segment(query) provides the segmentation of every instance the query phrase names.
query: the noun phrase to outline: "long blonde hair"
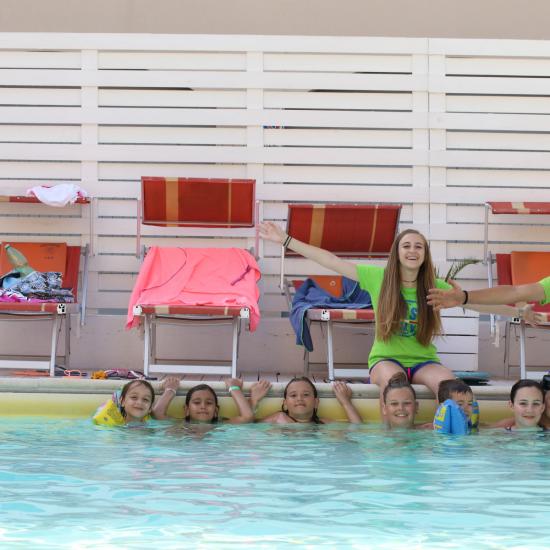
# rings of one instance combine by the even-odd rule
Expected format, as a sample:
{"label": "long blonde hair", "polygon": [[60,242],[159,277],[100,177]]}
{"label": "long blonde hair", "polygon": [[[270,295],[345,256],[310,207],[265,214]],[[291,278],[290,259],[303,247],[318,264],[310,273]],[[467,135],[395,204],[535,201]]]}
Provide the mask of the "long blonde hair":
{"label": "long blonde hair", "polygon": [[391,248],[381,287],[377,312],[376,335],[377,339],[387,342],[392,335],[399,333],[402,322],[406,319],[408,308],[401,291],[401,269],[399,259],[399,245],[404,236],[412,233],[418,235],[423,239],[425,248],[425,257],[418,273],[416,284],[418,314],[417,319],[416,338],[420,344],[426,346],[431,342],[434,336],[442,332],[440,316],[427,303],[426,297],[429,289],[435,287],[435,273],[428,244],[424,236],[419,232],[413,229],[408,229],[401,232],[395,239]]}

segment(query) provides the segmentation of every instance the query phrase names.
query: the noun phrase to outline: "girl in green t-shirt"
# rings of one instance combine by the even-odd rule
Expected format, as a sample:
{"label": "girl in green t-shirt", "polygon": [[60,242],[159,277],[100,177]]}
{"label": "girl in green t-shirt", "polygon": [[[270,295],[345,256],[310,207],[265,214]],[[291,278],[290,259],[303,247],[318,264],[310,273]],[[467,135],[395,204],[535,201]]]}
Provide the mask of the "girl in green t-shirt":
{"label": "girl in green t-shirt", "polygon": [[270,221],[260,225],[260,237],[281,244],[329,269],[360,283],[361,288],[370,293],[376,320],[376,337],[369,356],[370,380],[379,386],[381,397],[388,381],[394,374],[404,371],[410,382],[427,386],[436,394],[440,381],[454,378],[452,371],[441,364],[432,341],[434,336],[441,333],[441,321],[438,313],[427,305],[426,297],[429,289],[434,287],[451,288],[448,284],[435,278],[435,273],[426,239],[417,230],[407,229],[399,234],[392,245],[386,268],[357,264],[341,259],[328,251],[302,242],[288,235],[278,226]]}

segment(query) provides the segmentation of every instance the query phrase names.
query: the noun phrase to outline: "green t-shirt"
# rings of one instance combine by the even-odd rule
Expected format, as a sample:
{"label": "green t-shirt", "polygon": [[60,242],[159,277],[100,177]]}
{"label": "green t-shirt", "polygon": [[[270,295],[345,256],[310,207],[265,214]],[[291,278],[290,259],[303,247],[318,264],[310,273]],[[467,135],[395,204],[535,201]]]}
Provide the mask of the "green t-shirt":
{"label": "green t-shirt", "polygon": [[541,284],[544,290],[545,294],[545,299],[539,303],[543,305],[550,303],[550,276],[539,281],[539,284]]}
{"label": "green t-shirt", "polygon": [[[418,363],[429,362],[440,362],[435,346],[431,343],[426,346],[422,345],[416,338],[416,327],[418,310],[417,305],[416,288],[401,287],[401,291],[408,307],[407,318],[403,321],[399,334],[392,335],[388,341],[384,342],[375,338],[368,361],[369,368],[379,361],[386,359],[395,359],[405,367],[412,367]],[[370,265],[357,265],[357,271],[360,287],[369,292],[375,313],[378,305],[380,292],[384,274],[384,268]],[[452,288],[449,284],[437,278],[435,287],[445,289]]]}

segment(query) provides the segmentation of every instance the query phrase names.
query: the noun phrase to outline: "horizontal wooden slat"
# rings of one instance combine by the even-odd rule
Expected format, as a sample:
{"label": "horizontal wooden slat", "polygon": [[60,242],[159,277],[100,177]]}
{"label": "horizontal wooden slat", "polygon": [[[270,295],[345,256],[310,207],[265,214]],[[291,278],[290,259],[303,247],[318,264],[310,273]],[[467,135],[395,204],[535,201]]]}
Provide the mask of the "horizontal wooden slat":
{"label": "horizontal wooden slat", "polygon": [[0,123],[35,123],[38,117],[41,123],[51,123],[75,124],[79,123],[92,124],[163,125],[167,126],[200,125],[231,126],[300,127],[375,128],[427,128],[427,113],[378,112],[358,111],[326,111],[323,118],[314,110],[268,109],[241,109],[211,108],[199,109],[153,108],[110,107],[98,108],[52,107],[47,109],[34,107],[16,108],[0,107]]}
{"label": "horizontal wooden slat", "polygon": [[[332,89],[402,91],[410,91],[426,89],[427,83],[425,74],[416,76],[383,74],[368,75],[360,74],[340,74],[336,88],[333,73],[295,73],[287,72],[269,73],[247,72],[191,71],[135,71],[117,70],[101,71],[87,70],[77,71],[63,70],[51,71],[40,69],[31,71],[20,69],[4,69],[3,76],[15,86],[76,86],[170,88],[181,87],[223,89],[239,89],[256,88],[279,89],[283,87],[297,90]],[[431,85],[434,91],[451,84],[435,79]],[[509,83],[511,89],[519,88],[526,89],[519,84]],[[545,89],[543,83],[538,83],[537,88]],[[453,88],[460,89],[459,83],[454,83]]]}
{"label": "horizontal wooden slat", "polygon": [[246,128],[208,128],[186,127],[140,126],[102,126],[98,127],[98,140],[100,144],[153,144],[204,145],[246,145]]}
{"label": "horizontal wooden slat", "polygon": [[264,108],[269,109],[281,108],[292,109],[306,109],[329,110],[333,109],[358,111],[365,110],[412,111],[412,92],[383,93],[367,92],[330,91],[316,92],[310,92],[278,90],[265,90],[264,95]]}
{"label": "horizontal wooden slat", "polygon": [[23,142],[28,143],[81,143],[81,127],[78,125],[65,126],[59,125],[12,125],[8,124],[4,125],[0,124],[0,142],[11,143]]}
{"label": "horizontal wooden slat", "polygon": [[508,76],[541,76],[546,77],[550,76],[550,59],[544,59],[529,57],[498,57],[478,56],[474,57],[468,56],[457,57],[453,56],[446,56],[446,75],[476,75],[485,76],[489,75]]}
{"label": "horizontal wooden slat", "polygon": [[316,146],[335,147],[341,147],[412,148],[412,131],[363,130],[319,129],[265,129],[264,134],[264,145],[269,146],[293,146],[312,147]]}
{"label": "horizontal wooden slat", "polygon": [[[359,53],[403,54],[424,53],[427,47],[427,40],[423,38],[373,37],[326,37],[235,35],[163,35],[78,33],[7,33],[0,35],[0,48],[11,49],[26,49],[40,47],[53,50],[96,49],[119,51],[197,51],[201,52],[268,51],[280,52],[284,50],[300,52]],[[509,41],[518,44],[520,48],[522,41]]]}
{"label": "horizontal wooden slat", "polygon": [[349,54],[329,54],[277,53],[265,53],[264,58],[264,71],[323,71],[346,72],[361,72],[408,73],[412,72],[412,56]]}
{"label": "horizontal wooden slat", "polygon": [[550,113],[550,98],[547,93],[537,96],[528,96],[524,93],[518,92],[515,94],[508,90],[506,95],[499,96],[497,91],[488,91],[483,95],[473,90],[469,93],[466,92],[462,95],[447,93],[446,98],[446,108],[448,112],[473,112],[486,113],[537,114],[541,115]]}
{"label": "horizontal wooden slat", "polygon": [[246,53],[212,52],[137,52],[103,51],[98,54],[98,65],[99,69],[150,70],[209,70],[234,71],[246,69]]}
{"label": "horizontal wooden slat", "polygon": [[[104,161],[130,162],[134,161],[167,162],[177,158],[182,162],[276,163],[318,164],[321,158],[328,164],[371,164],[404,165],[427,164],[427,153],[423,151],[415,151],[400,149],[360,150],[349,148],[336,149],[261,147],[194,147],[166,145],[149,145],[145,148],[131,145],[80,145],[66,144],[62,146],[47,144],[37,144],[32,148],[18,144],[5,144],[0,152],[1,158],[7,159],[16,158],[23,160]],[[550,160],[544,164],[550,165]]]}
{"label": "horizontal wooden slat", "polygon": [[0,51],[0,69],[11,68],[25,68],[34,69],[38,68],[57,69],[80,69],[81,65],[81,51],[75,51]]}
{"label": "horizontal wooden slat", "polygon": [[246,92],[242,90],[221,90],[195,89],[191,90],[181,89],[167,89],[99,88],[98,93],[98,105],[102,107],[153,107],[157,109],[165,107],[226,108],[244,108],[246,104]]}
{"label": "horizontal wooden slat", "polygon": [[0,105],[13,105],[12,109],[16,112],[15,107],[24,105],[35,106],[39,105],[43,107],[50,106],[79,106],[81,103],[81,91],[78,87],[68,88],[62,88],[58,85],[53,85],[49,87],[18,87],[12,84],[8,86],[9,79],[5,79],[4,86],[0,87]]}
{"label": "horizontal wooden slat", "polygon": [[494,150],[517,151],[523,150],[528,151],[550,151],[550,134],[532,133],[487,132],[447,131],[446,138],[446,145],[447,149],[467,150]]}

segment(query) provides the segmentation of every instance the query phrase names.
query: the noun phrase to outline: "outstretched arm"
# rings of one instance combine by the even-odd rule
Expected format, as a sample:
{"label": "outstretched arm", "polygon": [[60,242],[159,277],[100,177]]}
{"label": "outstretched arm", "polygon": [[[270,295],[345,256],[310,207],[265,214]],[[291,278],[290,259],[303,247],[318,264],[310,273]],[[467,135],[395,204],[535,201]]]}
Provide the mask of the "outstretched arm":
{"label": "outstretched arm", "polygon": [[227,423],[236,424],[253,422],[253,413],[249,403],[242,391],[243,380],[234,378],[229,378],[224,380],[226,386],[239,410],[239,415],[226,421]]}
{"label": "outstretched arm", "polygon": [[170,418],[167,414],[167,410],[171,402],[176,395],[180,382],[179,378],[172,376],[167,376],[162,383],[163,393],[155,402],[152,411],[152,416],[155,418],[160,420]]}
{"label": "outstretched arm", "polygon": [[430,289],[428,296],[428,304],[432,306],[437,310],[464,305],[494,305],[515,304],[519,302],[539,302],[545,300],[545,294],[544,289],[540,283],[513,286],[511,285],[506,285],[465,292],[455,281],[449,281],[453,288],[448,290],[440,289]]}
{"label": "outstretched arm", "polygon": [[[358,281],[356,266],[353,262],[345,261],[328,251],[300,241],[292,237],[287,244],[288,248],[328,269],[338,273],[353,280]],[[288,236],[279,226],[272,222],[264,222],[259,225],[259,233],[262,238],[276,243],[280,245],[284,244]]]}
{"label": "outstretched arm", "polygon": [[473,305],[467,304],[466,308],[482,313],[488,313],[507,317],[523,319],[528,325],[533,326],[546,322],[546,316],[537,312],[533,311],[531,303],[521,307],[516,307],[504,305],[496,306]]}
{"label": "outstretched arm", "polygon": [[339,381],[335,381],[332,385],[337,400],[343,408],[350,423],[362,423],[362,419],[357,410],[351,401],[352,395],[352,390],[345,382]]}

